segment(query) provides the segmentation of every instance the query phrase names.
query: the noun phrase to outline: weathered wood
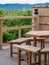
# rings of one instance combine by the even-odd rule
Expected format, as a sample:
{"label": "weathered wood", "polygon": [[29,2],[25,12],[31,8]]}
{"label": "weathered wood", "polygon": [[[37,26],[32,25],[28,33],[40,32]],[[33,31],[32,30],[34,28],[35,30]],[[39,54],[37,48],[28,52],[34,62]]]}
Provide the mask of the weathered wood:
{"label": "weathered wood", "polygon": [[7,16],[3,16],[5,17],[0,17],[0,19],[4,20],[7,19],[13,19],[20,18],[18,19],[25,18],[32,18],[32,16],[9,16],[11,17]]}
{"label": "weathered wood", "polygon": [[29,39],[29,41],[33,39],[31,38],[17,38],[19,39],[12,40],[7,43],[14,44],[21,44],[25,42],[28,42]]}
{"label": "weathered wood", "polygon": [[34,30],[39,30],[39,15],[34,15],[34,19],[33,17],[34,21],[33,25],[34,23]]}
{"label": "weathered wood", "polygon": [[47,6],[41,6],[43,7],[38,6],[34,6],[36,7],[33,7],[33,9],[37,8],[39,13],[39,15],[49,15],[48,12],[49,14],[49,6],[45,7]]}
{"label": "weathered wood", "polygon": [[26,25],[28,26],[24,25],[26,26],[22,26],[12,27],[6,27],[5,29],[5,27],[1,29],[6,30],[18,30],[19,32],[18,33],[19,39],[21,36],[21,29],[28,28],[32,28],[34,26],[32,25]]}
{"label": "weathered wood", "polygon": [[49,15],[39,15],[39,17],[49,17]]}
{"label": "weathered wood", "polygon": [[0,18],[0,51],[2,48],[2,40],[3,42],[2,33],[2,20]]}
{"label": "weathered wood", "polygon": [[21,65],[21,51],[22,50],[18,49],[18,65]]}
{"label": "weathered wood", "polygon": [[0,17],[0,49],[2,49],[2,40],[3,42],[2,34],[2,30],[19,30],[19,39],[21,36],[21,29],[26,28],[32,28],[34,26],[30,25],[24,26],[13,27],[9,27],[3,28],[2,25],[2,20],[10,19],[14,19],[19,18],[19,19],[24,18],[32,18],[32,16],[12,16],[8,17],[10,16],[6,16],[4,17]]}
{"label": "weathered wood", "polygon": [[49,37],[49,31],[30,31],[25,34],[26,36],[35,37],[45,38],[45,39]]}
{"label": "weathered wood", "polygon": [[11,27],[7,27],[1,28],[4,30],[15,30],[27,28],[32,28],[34,26],[32,25],[24,25],[26,26],[21,26]]}
{"label": "weathered wood", "polygon": [[[13,40],[12,40],[8,42],[10,45],[10,57],[12,57],[14,53],[15,55],[17,53],[18,55],[18,52],[13,52],[13,44],[17,44],[19,45],[25,42],[27,43],[29,39],[32,40],[29,38],[21,38]],[[28,42],[28,44],[29,44],[29,43]],[[15,45],[15,46],[16,46],[17,45]]]}
{"label": "weathered wood", "polygon": [[16,45],[17,48],[21,48],[19,49],[22,50],[30,52],[35,53],[41,50],[41,48],[36,47],[28,45]]}
{"label": "weathered wood", "polygon": [[21,37],[21,29],[19,29],[19,33],[18,34],[20,39]]}
{"label": "weathered wood", "polygon": [[[44,65],[49,65],[49,48],[43,48],[41,51],[42,52],[44,53]],[[48,60],[47,60],[47,55],[48,55]],[[48,62],[47,61],[48,61]]]}
{"label": "weathered wood", "polygon": [[29,62],[28,65],[31,65],[32,58],[32,54],[31,56],[32,53],[28,53],[29,58]]}
{"label": "weathered wood", "polygon": [[43,48],[41,51],[41,52],[46,53],[48,53],[49,52],[49,48]]}
{"label": "weathered wood", "polygon": [[[28,59],[23,59],[25,61],[28,62],[28,65],[35,65],[35,64],[39,64],[40,65],[41,60],[40,60],[40,55],[38,55],[39,57],[38,57],[38,62],[35,61],[35,63],[34,62],[32,63],[32,52],[34,54],[40,51],[40,48],[34,47],[34,46],[30,46],[30,45],[16,45],[17,48],[18,48],[19,52],[18,52],[18,59],[19,60],[18,63],[19,65],[21,65],[21,61],[22,59],[21,59],[21,51],[26,51],[28,55]],[[20,50],[22,50],[20,51]],[[40,53],[39,53],[40,54]]]}
{"label": "weathered wood", "polygon": [[[49,30],[49,6],[40,6],[42,7],[38,6],[34,6],[33,9],[33,10],[37,8],[38,10],[39,19],[36,19],[36,15],[35,14],[34,21],[35,22],[34,25],[35,25],[34,29],[36,30],[37,27],[40,27],[37,29],[42,30]],[[47,42],[49,42],[49,39],[46,39],[48,40],[44,40]],[[34,10],[33,13],[34,15]],[[37,26],[37,24],[38,24],[38,25]]]}
{"label": "weathered wood", "polygon": [[49,51],[48,54],[48,64],[46,65],[49,65]]}
{"label": "weathered wood", "polygon": [[49,25],[49,23],[43,22],[39,22],[40,25]]}
{"label": "weathered wood", "polygon": [[10,57],[14,56],[12,54],[13,49],[13,45],[11,43],[10,45]]}

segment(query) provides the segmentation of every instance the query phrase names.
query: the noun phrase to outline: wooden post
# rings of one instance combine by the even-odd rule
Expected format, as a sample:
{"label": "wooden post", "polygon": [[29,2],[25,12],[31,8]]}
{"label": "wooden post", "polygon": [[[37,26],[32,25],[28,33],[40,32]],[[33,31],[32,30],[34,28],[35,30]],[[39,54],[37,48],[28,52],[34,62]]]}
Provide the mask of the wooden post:
{"label": "wooden post", "polygon": [[32,27],[33,25],[32,30],[34,30],[34,24],[33,13],[34,10],[32,10]]}
{"label": "wooden post", "polygon": [[39,30],[39,15],[34,15],[33,18],[34,16],[33,20],[34,18],[34,30]]}
{"label": "wooden post", "polygon": [[32,23],[34,27],[34,30],[39,30],[39,16],[38,9],[36,8],[33,9],[32,18]]}
{"label": "wooden post", "polygon": [[19,29],[19,38],[21,38],[21,29]]}
{"label": "wooden post", "polygon": [[2,50],[2,20],[0,18],[0,50]]}

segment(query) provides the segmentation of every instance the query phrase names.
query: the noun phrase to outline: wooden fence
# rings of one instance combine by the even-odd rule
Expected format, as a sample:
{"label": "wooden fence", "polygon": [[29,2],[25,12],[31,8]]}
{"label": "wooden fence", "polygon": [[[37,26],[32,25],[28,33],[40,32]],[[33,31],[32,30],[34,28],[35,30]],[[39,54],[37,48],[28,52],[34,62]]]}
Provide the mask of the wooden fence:
{"label": "wooden fence", "polygon": [[9,16],[11,17],[7,16],[5,17],[0,17],[0,51],[2,49],[3,37],[2,29],[3,30],[19,30],[19,39],[21,36],[21,29],[28,28],[32,28],[34,26],[32,25],[21,26],[11,27],[3,27],[5,28],[2,27],[3,23],[2,21],[8,19],[12,19],[21,18],[19,19],[24,18],[32,18],[32,16]]}

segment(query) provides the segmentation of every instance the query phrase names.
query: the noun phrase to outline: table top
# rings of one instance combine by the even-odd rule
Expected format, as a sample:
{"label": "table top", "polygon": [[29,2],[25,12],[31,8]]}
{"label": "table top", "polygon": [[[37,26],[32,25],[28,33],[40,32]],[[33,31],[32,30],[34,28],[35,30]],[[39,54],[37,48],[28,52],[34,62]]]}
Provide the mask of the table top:
{"label": "table top", "polygon": [[30,31],[25,34],[26,36],[37,37],[49,37],[49,31]]}

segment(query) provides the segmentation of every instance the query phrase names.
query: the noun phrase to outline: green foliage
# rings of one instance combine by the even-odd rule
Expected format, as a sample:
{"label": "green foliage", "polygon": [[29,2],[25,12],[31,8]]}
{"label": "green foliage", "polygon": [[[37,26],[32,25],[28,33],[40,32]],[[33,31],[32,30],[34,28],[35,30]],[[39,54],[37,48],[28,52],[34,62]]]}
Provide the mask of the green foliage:
{"label": "green foliage", "polygon": [[7,41],[12,39],[13,37],[11,33],[10,35],[8,31],[4,31],[3,34],[3,42],[7,42]]}
{"label": "green foliage", "polygon": [[11,20],[4,20],[3,25],[3,27],[9,27],[14,26],[12,27],[18,26],[29,25],[31,25],[32,21],[32,19],[15,19]]}
{"label": "green foliage", "polygon": [[6,12],[4,9],[0,8],[0,17],[5,16]]}
{"label": "green foliage", "polygon": [[11,31],[3,31],[3,42],[5,42],[18,38],[18,31],[17,30],[13,30]]}
{"label": "green foliage", "polygon": [[24,11],[19,11],[19,14],[18,15],[24,16],[28,16],[32,15],[32,10],[22,10]]}
{"label": "green foliage", "polygon": [[22,37],[25,37],[25,33],[32,30],[33,29],[30,28],[26,29],[22,29],[21,34]]}
{"label": "green foliage", "polygon": [[[4,20],[3,23],[3,27],[13,27],[18,26],[31,25],[32,21],[32,19],[17,19],[9,20],[11,19],[7,20]],[[16,11],[17,10],[11,11],[5,11],[4,9],[0,9],[0,17],[3,16],[31,16],[32,14],[32,10],[28,10]],[[18,38],[18,30],[14,30],[10,31],[12,30],[8,31],[4,30],[3,33],[3,42],[5,42]],[[21,36],[22,35],[23,38],[24,36],[24,35],[27,31],[32,30],[30,28],[28,29],[22,29],[21,33],[22,32]]]}

